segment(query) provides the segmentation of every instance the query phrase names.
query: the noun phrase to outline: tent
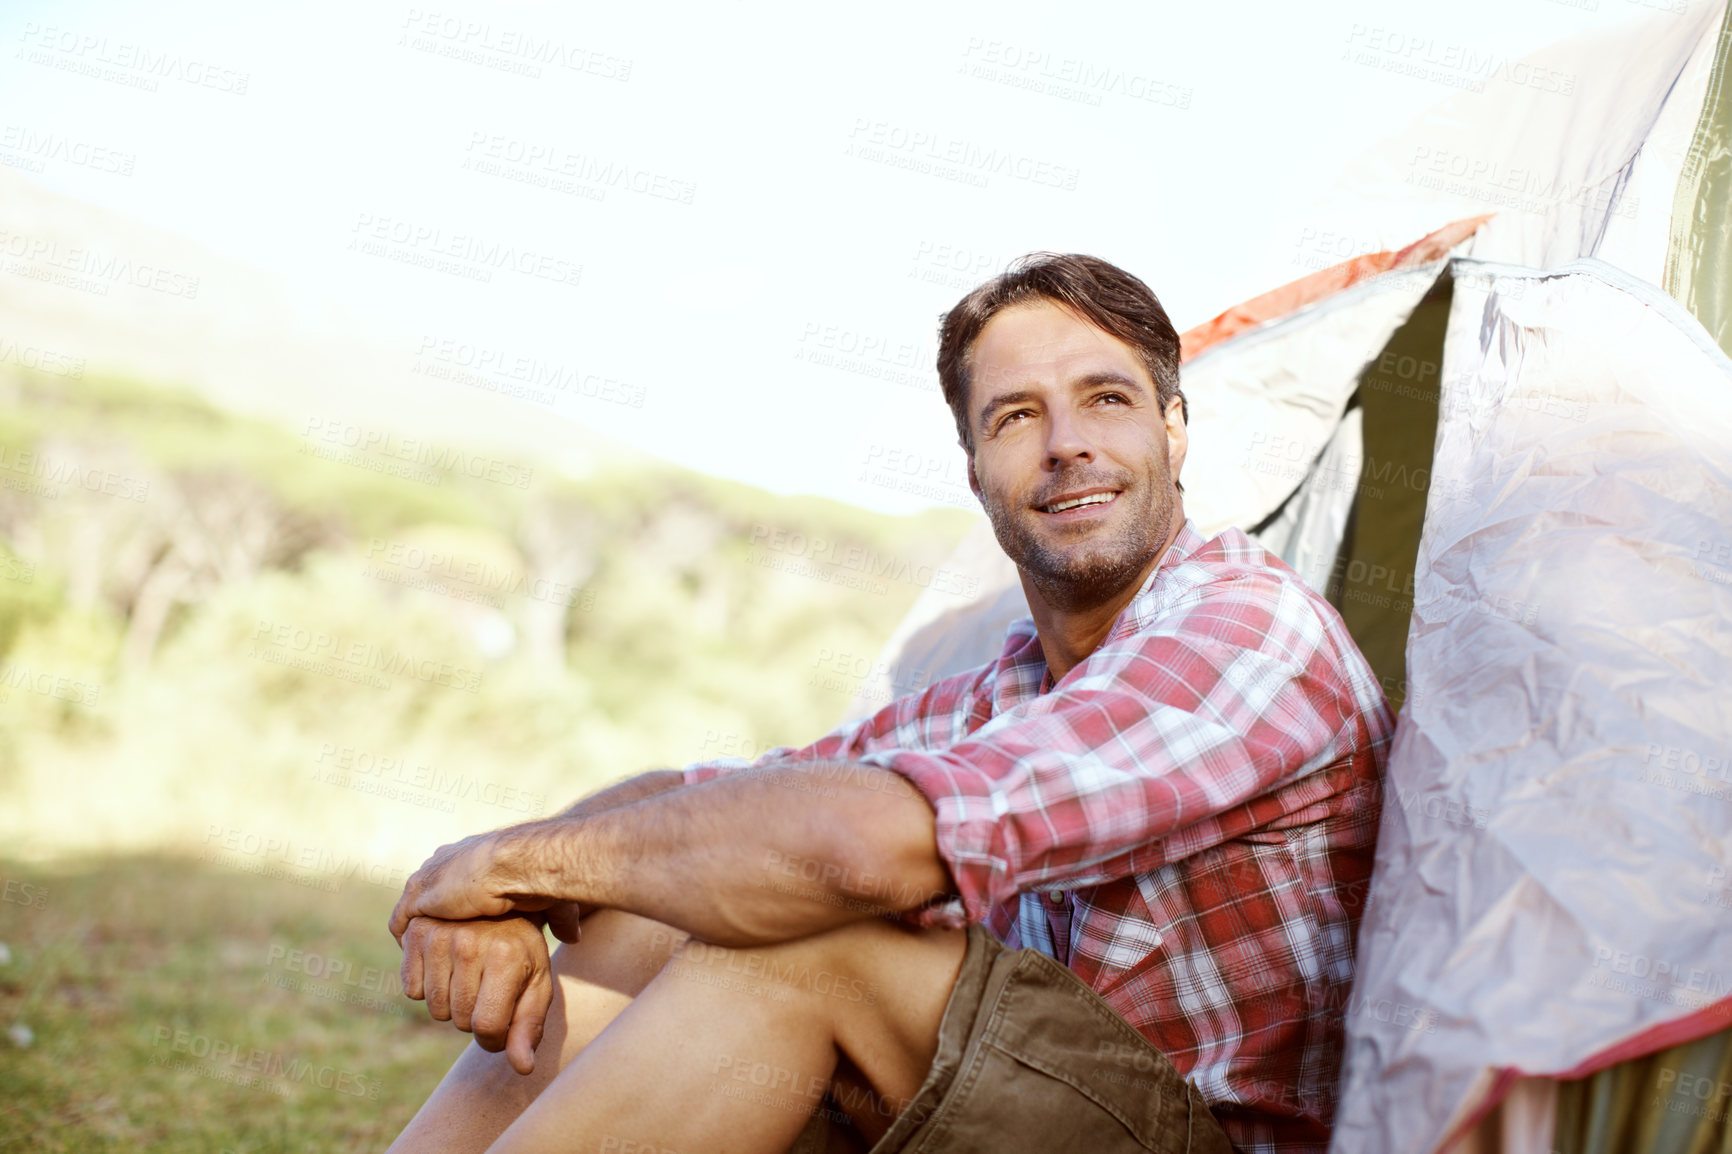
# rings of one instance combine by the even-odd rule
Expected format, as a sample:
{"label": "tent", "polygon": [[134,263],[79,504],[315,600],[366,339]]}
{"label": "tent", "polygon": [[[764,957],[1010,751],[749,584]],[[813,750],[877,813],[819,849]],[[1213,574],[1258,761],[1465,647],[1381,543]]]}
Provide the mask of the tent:
{"label": "tent", "polygon": [[[1206,535],[1235,524],[1267,543],[1340,610],[1401,714],[1386,778],[1376,871],[1360,937],[1335,1138],[1335,1154],[1421,1154],[1449,1149],[1514,1151],[1724,1150],[1732,1105],[1732,471],[1732,17],[1722,2],[1648,8],[1624,30],[1565,42],[1522,62],[1492,61],[1458,94],[1356,164],[1316,215],[1317,229],[1366,251],[1242,305],[1183,335],[1193,448],[1185,471],[1187,511]],[[1004,624],[1026,611],[1013,571],[983,525],[950,563],[982,578],[971,601],[929,592],[903,622],[856,708],[995,656]],[[1470,67],[1447,53],[1435,67]]]}

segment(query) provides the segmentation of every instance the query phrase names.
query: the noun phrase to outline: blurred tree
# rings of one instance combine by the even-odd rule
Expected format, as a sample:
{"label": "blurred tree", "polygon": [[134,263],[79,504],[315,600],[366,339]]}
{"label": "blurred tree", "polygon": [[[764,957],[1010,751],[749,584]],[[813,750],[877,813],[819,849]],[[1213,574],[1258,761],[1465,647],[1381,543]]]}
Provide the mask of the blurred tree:
{"label": "blurred tree", "polygon": [[541,667],[565,669],[569,617],[574,600],[596,569],[603,526],[593,510],[585,506],[573,492],[543,487],[532,496],[517,529],[516,543],[528,565],[526,592],[521,621],[524,649],[530,660]]}
{"label": "blurred tree", "polygon": [[122,651],[122,669],[133,673],[147,666],[174,609],[201,601],[221,584],[248,580],[267,568],[292,568],[307,552],[332,538],[328,528],[312,518],[285,508],[272,492],[253,479],[229,469],[170,474],[160,479],[160,491],[153,501],[145,532],[153,538],[147,561],[129,573],[114,573],[130,596],[121,601],[127,622]]}

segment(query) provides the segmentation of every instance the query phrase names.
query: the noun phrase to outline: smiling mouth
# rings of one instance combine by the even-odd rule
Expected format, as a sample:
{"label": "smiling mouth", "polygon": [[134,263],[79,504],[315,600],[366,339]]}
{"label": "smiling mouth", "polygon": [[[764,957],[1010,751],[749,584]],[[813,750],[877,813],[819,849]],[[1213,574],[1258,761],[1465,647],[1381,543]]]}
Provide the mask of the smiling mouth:
{"label": "smiling mouth", "polygon": [[1070,510],[1111,503],[1119,495],[1117,491],[1102,491],[1074,497],[1069,497],[1036,507],[1041,512],[1051,514],[1062,513]]}

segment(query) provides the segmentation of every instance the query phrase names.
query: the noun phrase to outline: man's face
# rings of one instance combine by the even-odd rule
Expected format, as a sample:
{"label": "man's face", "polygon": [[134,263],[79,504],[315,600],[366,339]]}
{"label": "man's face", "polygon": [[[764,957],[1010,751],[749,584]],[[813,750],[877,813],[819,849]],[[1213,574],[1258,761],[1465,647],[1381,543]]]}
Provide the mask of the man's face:
{"label": "man's face", "polygon": [[1133,582],[1140,584],[1168,543],[1182,515],[1175,485],[1188,444],[1177,397],[1162,411],[1153,382],[1133,348],[1056,304],[1037,302],[1005,309],[985,325],[971,349],[968,417],[974,442],[969,477],[1005,551],[1052,606],[1072,611],[1109,601]]}

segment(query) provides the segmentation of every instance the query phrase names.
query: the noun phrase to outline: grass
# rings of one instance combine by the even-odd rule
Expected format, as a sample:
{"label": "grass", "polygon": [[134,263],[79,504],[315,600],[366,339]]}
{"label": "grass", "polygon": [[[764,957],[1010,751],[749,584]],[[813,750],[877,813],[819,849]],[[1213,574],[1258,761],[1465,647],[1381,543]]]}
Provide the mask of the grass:
{"label": "grass", "polygon": [[373,885],[346,883],[336,892],[169,858],[135,857],[51,868],[0,861],[0,938],[10,956],[0,964],[0,1150],[198,1152],[206,1154],[381,1150],[396,1135],[469,1039],[401,996],[396,977],[398,951],[383,926],[394,896]]}

